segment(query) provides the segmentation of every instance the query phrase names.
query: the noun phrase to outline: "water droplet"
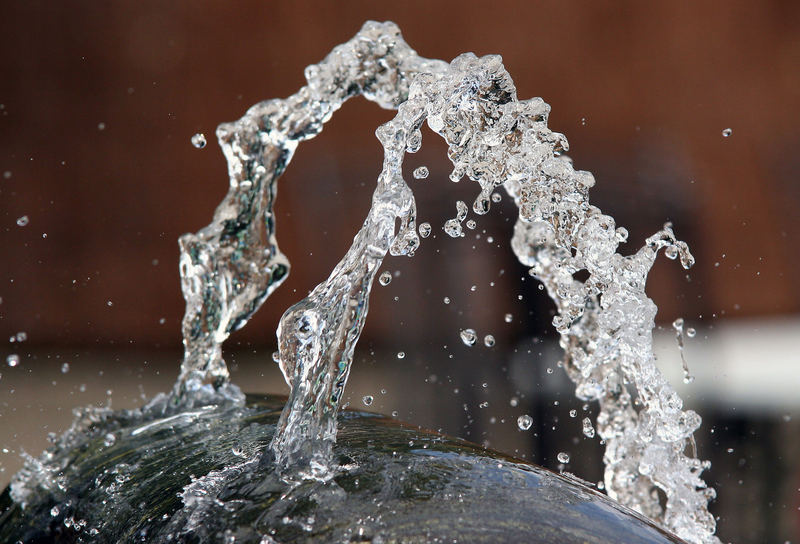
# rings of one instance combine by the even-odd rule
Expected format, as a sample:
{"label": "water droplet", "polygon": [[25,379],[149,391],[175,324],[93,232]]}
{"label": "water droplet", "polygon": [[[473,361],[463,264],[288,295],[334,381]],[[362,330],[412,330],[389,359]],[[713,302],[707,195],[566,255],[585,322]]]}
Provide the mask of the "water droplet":
{"label": "water droplet", "polygon": [[113,302],[110,300],[108,300],[106,304],[107,304],[108,307],[112,307],[113,306]]}
{"label": "water droplet", "polygon": [[205,135],[202,133],[195,133],[191,138],[191,143],[195,148],[202,149],[207,145],[207,141]]}
{"label": "water droplet", "polygon": [[573,409],[569,411],[569,415],[571,418],[575,418],[577,415],[577,410]]}
{"label": "water droplet", "polygon": [[530,429],[534,420],[529,415],[525,414],[520,416],[519,416],[517,420],[517,424],[519,429],[524,431]]}
{"label": "water droplet", "polygon": [[694,338],[696,335],[696,329],[692,328],[693,327],[688,327],[686,330],[686,336],[689,338]]}
{"label": "water droplet", "polygon": [[373,400],[373,396],[369,395],[365,395],[362,399],[362,401],[365,406],[369,406],[372,405],[374,398]]}
{"label": "water droplet", "polygon": [[511,323],[513,319],[513,317],[511,313],[506,313],[504,317],[504,321],[507,323]]}
{"label": "water droplet", "polygon": [[519,400],[518,398],[514,396],[515,397],[511,397],[509,401],[510,406],[514,407],[518,406],[519,402]]}
{"label": "water droplet", "polygon": [[475,345],[477,339],[477,335],[474,329],[464,329],[460,331],[460,336],[462,341],[465,345],[470,347]]}
{"label": "water droplet", "polygon": [[474,230],[476,227],[477,226],[475,221],[471,219],[466,222],[467,229],[468,228]]}
{"label": "water droplet", "polygon": [[723,129],[722,132],[723,137],[727,138],[727,137],[731,136],[732,132],[732,129],[730,128],[725,128],[727,129]]}
{"label": "water droplet", "polygon": [[582,431],[585,436],[592,439],[595,435],[595,430],[591,422],[590,418],[586,417],[582,421]]}
{"label": "water droplet", "polygon": [[61,368],[61,372],[64,374],[68,373],[70,369],[70,364],[67,362],[66,362],[62,364]]}
{"label": "water droplet", "polygon": [[495,339],[493,335],[489,334],[487,334],[484,338],[484,345],[487,347],[493,347],[495,344]]}
{"label": "water droplet", "polygon": [[103,442],[106,447],[109,447],[113,445],[116,441],[116,436],[112,433],[107,433],[104,437],[104,438]]}
{"label": "water droplet", "polygon": [[420,166],[414,170],[412,175],[416,179],[424,179],[428,177],[429,175],[429,169],[425,166]]}
{"label": "water droplet", "polygon": [[59,506],[53,506],[50,511],[50,515],[53,517],[57,517],[59,515],[60,511],[58,507]]}
{"label": "water droplet", "polygon": [[16,354],[11,354],[7,356],[6,361],[9,367],[15,367],[19,365],[20,359],[18,355]]}
{"label": "water droplet", "polygon": [[389,285],[389,284],[392,280],[392,275],[389,271],[385,271],[379,275],[379,281],[380,285],[385,286]]}
{"label": "water droplet", "polygon": [[26,215],[20,216],[22,217],[17,218],[16,223],[18,226],[23,227],[29,224],[29,217]]}
{"label": "water droplet", "polygon": [[450,304],[451,300],[449,297],[445,296],[443,299],[444,304]]}
{"label": "water droplet", "polygon": [[98,123],[97,128],[100,132],[101,131],[105,130],[106,126],[107,125],[103,122],[99,122],[101,123]]}
{"label": "water droplet", "polygon": [[277,349],[276,351],[273,351],[271,357],[274,363],[280,363],[280,353]]}
{"label": "water droplet", "polygon": [[419,233],[422,238],[427,238],[431,233],[432,229],[431,224],[427,222],[424,222],[419,225]]}
{"label": "water droplet", "polygon": [[492,202],[497,203],[498,203],[502,200],[502,196],[500,193],[496,192],[492,194],[491,198]]}
{"label": "water droplet", "polygon": [[21,331],[16,334],[16,341],[19,342],[23,342],[27,340],[27,333],[23,331]]}
{"label": "water droplet", "polygon": [[564,452],[560,452],[557,454],[557,458],[560,463],[562,463],[566,464],[570,462],[570,457],[568,453]]}
{"label": "water droplet", "polygon": [[400,350],[397,354],[397,358],[400,359],[404,359],[406,355],[405,352],[401,351]]}
{"label": "water droplet", "polygon": [[10,179],[12,176],[12,172],[10,171],[4,171],[3,175],[4,179]]}

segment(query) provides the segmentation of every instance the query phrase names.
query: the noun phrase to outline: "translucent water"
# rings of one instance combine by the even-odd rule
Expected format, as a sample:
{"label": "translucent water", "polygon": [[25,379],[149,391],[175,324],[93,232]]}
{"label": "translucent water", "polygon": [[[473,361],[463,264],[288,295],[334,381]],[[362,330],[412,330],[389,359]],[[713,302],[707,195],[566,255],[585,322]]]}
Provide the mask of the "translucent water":
{"label": "translucent water", "polygon": [[[230,380],[221,352],[222,341],[243,325],[289,274],[289,262],[278,248],[273,211],[278,181],[299,143],[315,136],[346,99],[360,94],[383,107],[397,110],[396,117],[376,130],[385,158],[372,197],[372,206],[351,247],[326,280],[283,314],[278,329],[278,363],[291,392],[268,451],[286,480],[330,481],[336,469],[331,454],[337,431],[336,418],[355,349],[367,316],[371,287],[386,254],[411,256],[432,230],[427,222],[417,226],[415,198],[403,175],[403,156],[421,149],[423,123],[446,141],[453,168],[449,180],[471,179],[480,188],[470,210],[485,215],[504,189],[520,210],[510,245],[518,258],[542,284],[558,308],[553,321],[564,350],[563,364],[581,399],[600,403],[596,425],[584,418],[583,431],[588,438],[597,434],[606,443],[604,488],[613,499],[643,513],[692,543],[714,543],[715,521],[706,508],[714,493],[699,476],[709,465],[694,456],[693,432],[701,425],[699,415],[683,408],[682,400],[655,366],[652,343],[656,305],[644,294],[647,276],[660,249],[687,268],[695,262],[686,245],[675,237],[670,224],[646,240],[642,248],[626,257],[616,251],[629,234],[588,201],[593,175],[573,168],[566,138],[546,127],[550,108],[540,97],[521,101],[500,57],[463,54],[449,63],[421,58],[404,42],[395,24],[368,22],[352,40],[335,48],[321,63],[305,68],[307,84],[291,97],[255,104],[240,120],[219,126],[216,135],[228,162],[230,188],[209,226],[180,238],[182,288],[187,304],[183,327],[185,353],[178,381],[171,395],[157,397],[143,413],[177,413],[210,404],[242,404],[244,396]],[[57,487],[57,468],[32,458],[29,467],[15,481],[15,498],[23,503],[30,483]],[[450,237],[460,237],[471,206],[457,200],[456,215],[442,227]],[[106,412],[92,412],[64,440],[74,440],[89,424],[110,417]],[[477,334],[470,329],[460,332],[463,343],[475,345]],[[532,425],[526,415],[517,422],[522,430]],[[200,500],[187,488],[183,500]],[[578,271],[589,278],[576,280]]]}

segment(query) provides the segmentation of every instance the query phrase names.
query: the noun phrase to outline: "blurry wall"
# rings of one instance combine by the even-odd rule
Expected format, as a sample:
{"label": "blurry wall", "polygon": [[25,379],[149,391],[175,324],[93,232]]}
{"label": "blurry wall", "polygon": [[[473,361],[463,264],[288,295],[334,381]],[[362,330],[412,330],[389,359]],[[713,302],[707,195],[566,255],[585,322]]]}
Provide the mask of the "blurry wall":
{"label": "blurry wall", "polygon": [[[326,3],[286,2],[36,2],[8,0],[0,5],[0,171],[11,173],[0,179],[1,332],[7,336],[25,330],[31,344],[176,344],[183,305],[177,274],[177,236],[204,227],[227,188],[226,169],[212,132],[219,122],[237,119],[257,100],[290,95],[303,84],[302,69],[354,34],[366,18],[397,21],[409,43],[425,56],[450,59],[461,52],[501,53],[522,97],[541,96],[552,105],[551,127],[568,135],[576,167],[593,171],[598,179],[592,200],[631,231],[631,252],[666,220],[674,221],[677,233],[691,244],[699,260],[688,284],[674,263],[658,264],[650,288],[667,322],[678,314],[750,316],[793,313],[800,308],[798,240],[798,107],[800,103],[800,5],[792,2],[606,3],[589,2],[521,3],[407,2],[385,7],[371,2]],[[302,145],[280,186],[277,235],[293,266],[291,279],[273,296],[251,326],[236,335],[236,341],[272,343],[274,325],[283,310],[324,277],[344,252],[366,212],[382,156],[373,129],[392,115],[360,99],[347,104],[317,140]],[[456,187],[445,179],[449,170],[440,145],[428,136],[425,152],[410,159],[430,166],[433,175],[420,188],[420,213],[439,229],[457,197],[470,201],[475,189],[468,181]],[[485,252],[450,248],[462,262],[455,268],[433,259],[410,267],[403,292],[442,288],[462,279],[464,268],[517,270],[505,246],[489,263]],[[408,337],[439,334],[441,320],[420,315],[413,306],[373,304],[367,337],[376,339],[392,330],[398,318],[414,323]],[[504,241],[511,225],[494,214],[478,220],[482,228],[494,228]],[[188,141],[196,131],[208,135],[209,147],[197,151]],[[14,221],[25,214],[31,222],[22,229]]]}

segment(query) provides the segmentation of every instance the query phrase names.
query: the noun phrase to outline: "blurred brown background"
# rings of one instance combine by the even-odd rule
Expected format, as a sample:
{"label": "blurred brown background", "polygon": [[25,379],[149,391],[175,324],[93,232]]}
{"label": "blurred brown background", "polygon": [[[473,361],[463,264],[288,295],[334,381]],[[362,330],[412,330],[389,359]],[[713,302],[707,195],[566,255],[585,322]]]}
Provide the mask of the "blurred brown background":
{"label": "blurred brown background", "polygon": [[[552,107],[550,126],[568,136],[575,165],[596,174],[593,202],[631,231],[629,252],[668,220],[693,249],[698,264],[687,274],[667,259],[655,266],[648,288],[666,328],[678,315],[698,329],[697,354],[705,344],[709,356],[695,361],[699,380],[685,391],[704,419],[700,453],[715,462],[710,477],[719,490],[720,535],[735,542],[781,542],[800,537],[797,419],[800,377],[796,352],[800,265],[800,2],[399,2],[394,5],[371,2],[44,2],[3,0],[0,9],[0,338],[11,338],[2,355],[19,354],[21,365],[0,371],[0,407],[0,484],[9,480],[23,448],[37,453],[47,432],[64,428],[72,405],[112,400],[124,407],[171,385],[180,356],[179,326],[183,308],[177,269],[177,236],[206,225],[227,188],[226,165],[213,136],[216,124],[236,119],[255,101],[292,94],[304,83],[303,68],[351,37],[367,19],[396,21],[410,45],[424,56],[449,60],[463,51],[501,54],[522,98],[541,95]],[[375,394],[377,408],[556,467],[555,452],[571,446],[573,471],[588,479],[599,479],[600,446],[577,441],[580,418],[571,422],[567,410],[581,407],[560,375],[544,372],[559,359],[549,327],[551,305],[516,263],[506,244],[514,216],[508,198],[461,240],[442,240],[441,223],[454,214],[456,198],[471,202],[477,188],[467,181],[452,185],[443,144],[427,132],[422,152],[409,158],[409,166],[428,165],[429,181],[415,182],[421,220],[431,221],[438,237],[426,240],[415,259],[387,259],[385,267],[397,276],[388,287],[375,287],[369,322],[359,347],[349,389],[354,405],[366,393]],[[347,103],[318,138],[301,146],[279,186],[277,238],[292,263],[292,274],[247,327],[225,344],[235,380],[247,390],[283,391],[280,375],[270,361],[276,323],[282,312],[326,276],[345,251],[367,211],[382,155],[373,131],[393,114],[359,99]],[[731,361],[745,353],[720,339],[760,337],[758,330],[776,334],[749,364],[784,364],[772,381],[730,396],[718,384],[736,371],[720,370],[711,360]],[[466,326],[497,337],[495,349],[462,347],[456,335]],[[508,406],[516,395],[538,423],[533,437],[517,432],[514,422],[521,409]],[[205,132],[210,145],[198,151],[188,141],[194,132]],[[490,410],[477,407],[491,397]]]}

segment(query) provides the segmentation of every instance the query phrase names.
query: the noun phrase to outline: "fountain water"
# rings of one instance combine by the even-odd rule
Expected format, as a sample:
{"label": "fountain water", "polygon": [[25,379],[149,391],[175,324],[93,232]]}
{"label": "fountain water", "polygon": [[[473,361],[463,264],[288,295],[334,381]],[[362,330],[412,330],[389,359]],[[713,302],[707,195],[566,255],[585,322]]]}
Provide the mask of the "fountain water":
{"label": "fountain water", "polygon": [[[547,128],[549,106],[540,98],[520,100],[499,56],[461,55],[449,63],[421,58],[404,42],[395,24],[369,22],[352,40],[335,48],[320,64],[306,68],[307,85],[290,98],[257,103],[238,122],[221,125],[216,133],[229,164],[230,190],[209,225],[197,233],[181,237],[181,277],[187,308],[183,323],[185,355],[178,381],[171,395],[160,395],[139,412],[120,414],[103,411],[86,412],[56,446],[64,451],[78,447],[88,430],[102,426],[108,432],[159,417],[198,418],[209,405],[243,408],[245,397],[230,381],[220,346],[230,333],[243,325],[289,273],[289,262],[278,249],[272,208],[279,179],[300,141],[314,137],[346,99],[360,94],[386,108],[398,109],[396,117],[375,131],[384,149],[384,160],[367,218],[349,250],[327,279],[282,316],[278,330],[280,368],[291,390],[266,453],[206,474],[184,489],[182,524],[213,507],[202,498],[220,496],[229,480],[244,479],[265,463],[278,467],[283,482],[324,484],[342,471],[332,453],[337,434],[337,414],[358,339],[364,326],[372,282],[385,255],[412,255],[419,245],[414,196],[402,173],[404,156],[421,148],[423,123],[447,141],[453,182],[467,176],[481,187],[471,209],[478,215],[489,212],[493,193],[501,188],[511,195],[520,211],[511,245],[518,258],[545,287],[559,310],[553,322],[565,351],[564,365],[580,399],[600,402],[596,431],[606,444],[605,488],[611,497],[658,522],[689,542],[714,543],[715,524],[706,504],[714,495],[699,476],[709,464],[685,454],[701,421],[697,414],[682,409],[682,401],[654,365],[652,337],[656,307],[645,293],[646,278],[660,249],[687,268],[694,262],[686,244],[677,240],[669,224],[647,240],[643,248],[626,257],[616,251],[628,234],[589,202],[588,194],[595,181],[589,172],[576,171],[564,153],[569,148],[565,137]],[[57,491],[66,460],[51,453],[29,463],[12,484],[13,499],[25,505],[37,486]],[[444,231],[460,237],[469,206],[459,200],[456,218],[446,221]],[[580,282],[574,274],[585,270],[589,278]],[[422,237],[431,228],[419,226]]]}

